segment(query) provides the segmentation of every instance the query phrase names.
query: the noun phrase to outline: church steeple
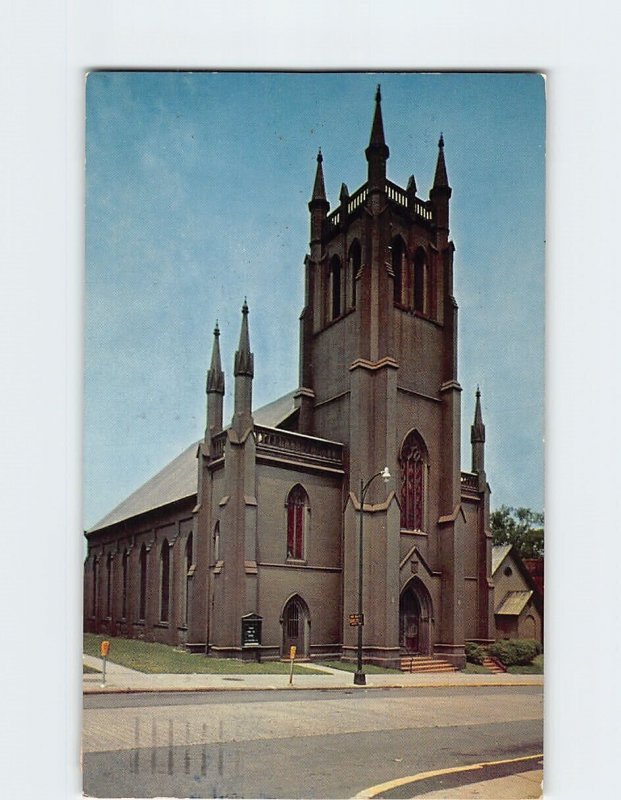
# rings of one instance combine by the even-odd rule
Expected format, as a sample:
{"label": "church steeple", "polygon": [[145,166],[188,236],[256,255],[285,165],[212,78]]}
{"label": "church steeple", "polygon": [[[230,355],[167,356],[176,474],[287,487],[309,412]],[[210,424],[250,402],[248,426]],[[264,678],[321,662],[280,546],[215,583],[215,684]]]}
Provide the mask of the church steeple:
{"label": "church steeple", "polygon": [[210,368],[207,373],[206,389],[207,397],[207,423],[205,433],[205,440],[210,441],[211,437],[222,430],[223,414],[223,399],[225,392],[225,377],[221,367],[221,362],[219,342],[220,332],[217,320],[213,333],[214,337]]}
{"label": "church steeple", "polygon": [[386,162],[389,157],[389,149],[385,142],[381,106],[381,89],[378,83],[375,98],[375,108],[369,144],[365,151],[365,153],[368,163],[368,176],[369,188],[384,191],[386,175]]}
{"label": "church steeple", "polygon": [[326,201],[325,185],[324,180],[322,164],[323,162],[323,158],[320,147],[317,157],[317,165],[315,179],[312,196],[312,201]]}
{"label": "church steeple", "polygon": [[233,426],[239,434],[252,424],[252,382],[254,374],[254,356],[250,349],[248,321],[248,306],[245,298],[242,310],[242,320],[238,350],[236,350],[234,364],[235,388]]}
{"label": "church steeple", "polygon": [[249,309],[245,297],[242,309],[242,321],[240,333],[239,345],[235,355],[234,370],[235,377],[242,376],[248,376],[252,378],[254,374],[254,356],[250,349],[248,319]]}
{"label": "church steeple", "polygon": [[437,189],[439,188],[450,189],[447,173],[444,154],[444,141],[443,134],[441,134],[438,144],[439,149],[434,179],[433,188]]}
{"label": "church steeple", "polygon": [[320,148],[317,157],[317,164],[312,196],[308,206],[311,213],[311,245],[315,242],[320,241],[323,231],[325,222],[330,206],[326,198],[324,178],[322,165],[323,161],[323,157]]}
{"label": "church steeple", "polygon": [[436,223],[438,231],[448,240],[449,224],[449,201],[452,194],[452,190],[448,181],[444,152],[444,139],[441,133],[438,145],[438,154],[433,186],[429,195],[430,199],[434,204],[436,208]]}
{"label": "church steeple", "polygon": [[225,390],[225,378],[221,366],[221,360],[219,342],[220,332],[217,319],[213,333],[214,339],[212,349],[211,364],[207,374],[207,385],[206,389],[207,393],[215,393],[224,394]]}
{"label": "church steeple", "polygon": [[480,399],[481,395],[479,387],[477,385],[474,422],[471,428],[472,462],[472,472],[476,473],[480,473],[484,471],[484,454],[485,432],[485,427],[483,422]]}

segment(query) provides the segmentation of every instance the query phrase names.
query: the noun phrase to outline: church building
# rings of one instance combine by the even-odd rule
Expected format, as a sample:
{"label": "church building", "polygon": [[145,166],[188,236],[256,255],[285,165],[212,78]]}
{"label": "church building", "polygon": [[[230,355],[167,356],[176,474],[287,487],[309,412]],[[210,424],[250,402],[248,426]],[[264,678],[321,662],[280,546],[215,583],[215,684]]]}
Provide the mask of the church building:
{"label": "church building", "polygon": [[389,151],[384,134],[379,86],[366,155],[367,182],[352,192],[342,183],[338,205],[332,212],[325,191],[321,151],[310,201],[310,245],[305,260],[305,296],[300,321],[299,388],[259,410],[252,409],[254,363],[249,308],[243,301],[239,343],[233,366],[234,413],[231,420],[223,420],[225,383],[216,324],[206,386],[207,401],[205,434],[86,533],[88,552],[85,564],[84,618],[87,631],[159,641],[222,657],[280,659],[295,645],[300,658],[357,658],[359,588],[362,577],[363,661],[397,667],[403,654],[421,655],[463,666],[465,640],[483,643],[495,639],[489,492],[484,465],[485,432],[478,388],[471,434],[471,471],[461,471],[461,393],[457,365],[457,305],[453,291],[454,246],[449,233],[451,190],[440,136],[434,180],[427,200],[419,196],[413,175],[404,189],[387,178]]}

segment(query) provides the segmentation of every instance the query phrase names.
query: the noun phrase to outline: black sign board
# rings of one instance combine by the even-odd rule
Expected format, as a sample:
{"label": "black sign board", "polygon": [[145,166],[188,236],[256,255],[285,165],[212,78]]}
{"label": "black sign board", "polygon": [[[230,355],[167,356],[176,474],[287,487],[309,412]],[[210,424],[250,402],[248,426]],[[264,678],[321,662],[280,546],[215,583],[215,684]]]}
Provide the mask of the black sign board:
{"label": "black sign board", "polygon": [[261,635],[262,617],[255,614],[248,614],[241,618],[242,647],[247,647],[260,646],[261,642]]}
{"label": "black sign board", "polygon": [[364,614],[355,613],[349,615],[349,626],[364,626]]}

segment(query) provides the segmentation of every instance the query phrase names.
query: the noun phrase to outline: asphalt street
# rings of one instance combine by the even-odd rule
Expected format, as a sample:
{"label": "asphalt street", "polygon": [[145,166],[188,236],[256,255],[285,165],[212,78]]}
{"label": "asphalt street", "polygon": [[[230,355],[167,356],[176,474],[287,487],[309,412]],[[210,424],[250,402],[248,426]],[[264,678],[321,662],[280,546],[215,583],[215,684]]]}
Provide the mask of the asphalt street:
{"label": "asphalt street", "polygon": [[[85,696],[83,728],[84,792],[95,797],[154,797],[347,798],[377,784],[426,771],[541,753],[543,733],[541,687],[514,687],[447,688],[279,693],[241,692]],[[402,797],[423,793],[411,788]]]}

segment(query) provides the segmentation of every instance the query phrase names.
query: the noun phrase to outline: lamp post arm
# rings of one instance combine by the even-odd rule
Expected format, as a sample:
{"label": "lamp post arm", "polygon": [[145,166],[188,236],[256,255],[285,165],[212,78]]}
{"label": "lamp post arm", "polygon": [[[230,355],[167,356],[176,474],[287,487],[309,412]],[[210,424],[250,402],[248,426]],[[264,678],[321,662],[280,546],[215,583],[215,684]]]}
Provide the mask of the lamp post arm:
{"label": "lamp post arm", "polygon": [[370,485],[375,478],[379,476],[384,474],[384,470],[381,470],[373,475],[363,486],[361,478],[361,497],[360,499],[361,509],[363,504],[366,493]]}

